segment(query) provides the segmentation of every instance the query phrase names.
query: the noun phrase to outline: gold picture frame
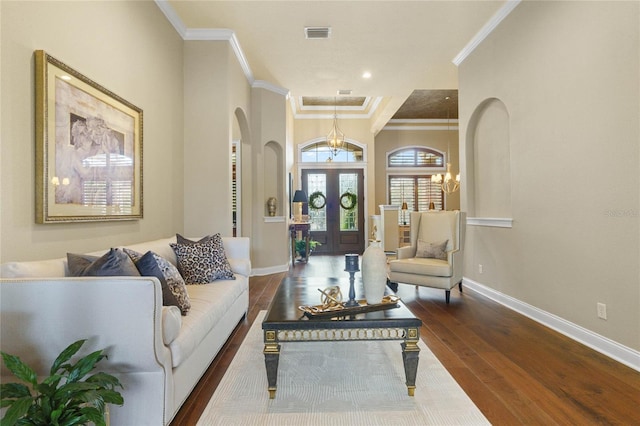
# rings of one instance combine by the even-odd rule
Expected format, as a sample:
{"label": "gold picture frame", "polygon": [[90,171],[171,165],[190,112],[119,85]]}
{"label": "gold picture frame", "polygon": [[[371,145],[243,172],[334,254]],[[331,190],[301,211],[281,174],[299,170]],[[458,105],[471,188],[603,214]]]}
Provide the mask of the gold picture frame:
{"label": "gold picture frame", "polygon": [[35,54],[35,128],[36,150],[36,223],[47,223],[128,220],[143,218],[142,169],[143,111],[40,49]]}

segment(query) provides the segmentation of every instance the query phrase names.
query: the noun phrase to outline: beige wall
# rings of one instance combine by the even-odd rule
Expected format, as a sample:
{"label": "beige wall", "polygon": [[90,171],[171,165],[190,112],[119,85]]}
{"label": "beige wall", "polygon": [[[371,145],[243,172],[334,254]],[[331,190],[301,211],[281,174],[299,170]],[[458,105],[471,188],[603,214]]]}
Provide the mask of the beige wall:
{"label": "beige wall", "polygon": [[[288,200],[285,196],[288,177],[285,168],[286,143],[287,137],[287,101],[285,96],[272,91],[261,88],[253,88],[252,93],[252,134],[255,152],[253,172],[255,176],[252,192],[254,204],[253,209],[253,224],[256,232],[252,235],[252,262],[255,268],[266,270],[275,266],[281,270],[287,267],[289,260],[289,245],[287,222],[284,217],[288,217]],[[277,222],[271,222],[266,218],[267,214],[265,206],[266,200],[272,196],[277,198]]]}
{"label": "beige wall", "polygon": [[[467,181],[463,184],[462,208],[481,206],[479,213],[489,212],[504,200],[490,198],[484,185],[475,193],[475,200],[468,198],[473,168],[498,168],[499,178],[511,180],[509,186],[500,186],[499,191],[510,191],[513,229],[468,226],[464,276],[636,350],[640,349],[640,265],[639,101],[639,2],[530,2],[520,4],[511,14],[459,67],[460,133],[464,135],[461,150]],[[504,104],[507,132],[491,126],[479,130],[466,127],[486,100],[494,98]],[[507,139],[507,150],[484,156],[481,164],[474,157],[474,150],[489,143],[488,136],[498,134]],[[596,302],[607,304],[608,321],[597,319]],[[509,161],[509,172],[496,162]],[[483,264],[484,274],[478,272],[478,264]]]}
{"label": "beige wall", "polygon": [[[382,204],[388,204],[387,189],[387,180],[386,162],[388,153],[399,148],[410,146],[421,146],[433,148],[446,153],[448,148],[451,150],[449,160],[452,166],[452,174],[460,172],[458,157],[458,131],[434,130],[425,131],[419,130],[382,130],[376,137],[375,142],[377,154],[375,160],[375,205],[376,207]],[[445,210],[456,210],[460,209],[460,191],[453,194],[445,195]],[[375,214],[381,214],[377,210]]]}
{"label": "beige wall", "polygon": [[[65,256],[68,251],[91,251],[107,247],[168,236],[182,228],[183,182],[182,142],[183,138],[182,41],[154,2],[25,2],[1,1],[0,5],[2,58],[1,69],[1,161],[0,261],[25,260]],[[34,68],[33,51],[41,49],[142,109],[144,116],[144,219],[134,221],[36,225],[35,221],[34,178],[35,143],[34,138]]]}

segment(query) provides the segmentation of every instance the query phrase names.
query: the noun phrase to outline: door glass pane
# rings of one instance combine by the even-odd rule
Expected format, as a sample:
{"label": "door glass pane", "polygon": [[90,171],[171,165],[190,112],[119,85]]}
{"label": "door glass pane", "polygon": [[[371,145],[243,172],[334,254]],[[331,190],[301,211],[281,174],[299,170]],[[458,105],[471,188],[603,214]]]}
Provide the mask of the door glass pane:
{"label": "door glass pane", "polygon": [[[356,204],[358,203],[352,204],[348,197],[340,198],[340,231],[358,231],[358,211],[360,207]],[[358,183],[357,174],[353,173],[341,173],[339,176],[339,197],[346,193],[353,194],[357,201],[358,191]],[[351,209],[344,209],[343,204],[348,207],[353,206]]]}
{"label": "door glass pane", "polygon": [[[327,207],[325,201],[325,205],[318,209],[310,205],[308,210],[311,223],[311,231],[327,231],[326,218],[326,213]],[[307,174],[307,183],[308,195],[309,197],[316,192],[320,192],[326,199],[326,174]],[[318,198],[324,201],[322,197]]]}

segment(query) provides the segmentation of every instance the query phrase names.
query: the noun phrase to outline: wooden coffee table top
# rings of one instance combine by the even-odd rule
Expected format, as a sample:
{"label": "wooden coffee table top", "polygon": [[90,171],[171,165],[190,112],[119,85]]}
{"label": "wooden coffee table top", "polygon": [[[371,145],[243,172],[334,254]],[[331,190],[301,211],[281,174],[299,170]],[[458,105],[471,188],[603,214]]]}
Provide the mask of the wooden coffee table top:
{"label": "wooden coffee table top", "polygon": [[[325,289],[330,286],[340,286],[344,301],[348,300],[349,288],[349,277],[346,272],[344,277],[337,278],[327,277],[284,277],[272,301],[262,325],[263,330],[291,330],[330,329],[409,327],[419,327],[423,324],[421,320],[415,317],[401,301],[397,302],[399,307],[358,314],[354,316],[326,318],[307,318],[298,307],[317,305],[321,303],[321,294],[317,289]],[[356,277],[355,284],[356,300],[364,299],[364,295],[361,278]],[[387,288],[387,294],[392,294],[391,290]]]}

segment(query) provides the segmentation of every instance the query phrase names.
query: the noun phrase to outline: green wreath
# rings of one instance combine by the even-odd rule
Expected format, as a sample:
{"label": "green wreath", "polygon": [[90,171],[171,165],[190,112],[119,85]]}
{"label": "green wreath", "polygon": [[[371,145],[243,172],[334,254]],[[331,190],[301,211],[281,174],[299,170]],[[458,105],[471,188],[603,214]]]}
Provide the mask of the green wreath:
{"label": "green wreath", "polygon": [[309,207],[315,210],[318,210],[323,208],[326,204],[326,198],[324,194],[320,191],[315,191],[310,195],[309,200]]}
{"label": "green wreath", "polygon": [[343,193],[340,198],[340,206],[344,209],[348,211],[349,211],[353,210],[356,206],[357,202],[357,195],[348,191],[344,193]]}

